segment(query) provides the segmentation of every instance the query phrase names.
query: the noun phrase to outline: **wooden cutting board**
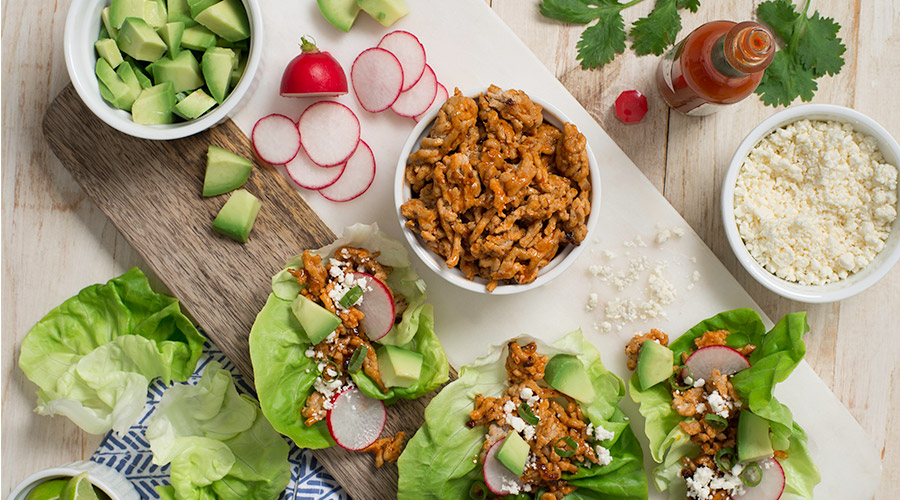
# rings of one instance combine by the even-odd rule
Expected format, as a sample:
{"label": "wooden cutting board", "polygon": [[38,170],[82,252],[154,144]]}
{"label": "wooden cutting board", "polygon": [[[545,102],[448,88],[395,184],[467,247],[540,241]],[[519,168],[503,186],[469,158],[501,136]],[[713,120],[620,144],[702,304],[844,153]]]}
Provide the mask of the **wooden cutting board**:
{"label": "wooden cutting board", "polygon": [[[201,198],[207,147],[212,144],[256,160],[249,140],[230,120],[202,133],[174,141],[143,140],[120,133],[102,122],[84,105],[70,83],[54,100],[43,119],[43,132],[53,151],[89,196],[143,258],[204,331],[250,382],[254,378],[248,347],[248,335],[258,311],[262,308],[271,289],[271,276],[283,268],[284,262],[304,249],[317,248],[332,242],[335,236],[280,173],[259,160],[245,187],[263,202],[249,241],[243,245],[213,232],[210,224],[229,195]],[[312,453],[355,499],[396,499],[397,468],[389,463],[376,470],[371,453],[351,453],[337,447]],[[404,430],[410,438],[423,421],[424,409],[431,395],[414,401],[402,400],[390,408],[385,436]]]}

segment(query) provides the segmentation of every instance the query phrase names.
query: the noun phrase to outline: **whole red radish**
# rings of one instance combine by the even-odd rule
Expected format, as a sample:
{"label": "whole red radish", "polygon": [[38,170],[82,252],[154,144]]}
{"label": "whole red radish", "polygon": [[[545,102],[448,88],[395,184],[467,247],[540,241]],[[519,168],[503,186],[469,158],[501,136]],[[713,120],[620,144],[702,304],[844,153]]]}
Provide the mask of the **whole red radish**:
{"label": "whole red radish", "polygon": [[284,71],[280,88],[280,95],[284,97],[313,97],[336,96],[348,93],[348,85],[346,76],[343,69],[337,60],[327,52],[319,51],[311,37],[305,36],[301,38],[301,53],[290,61]]}

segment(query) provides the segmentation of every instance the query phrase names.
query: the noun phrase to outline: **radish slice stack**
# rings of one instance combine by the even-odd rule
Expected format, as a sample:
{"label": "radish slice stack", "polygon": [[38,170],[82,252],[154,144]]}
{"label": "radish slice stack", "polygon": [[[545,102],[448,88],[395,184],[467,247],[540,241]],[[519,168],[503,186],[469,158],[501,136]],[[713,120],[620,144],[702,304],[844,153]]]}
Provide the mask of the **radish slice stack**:
{"label": "radish slice stack", "polygon": [[389,109],[401,116],[418,119],[435,105],[441,105],[449,97],[446,88],[439,83],[432,68],[427,64],[425,49],[417,37],[406,31],[398,30],[386,34],[376,47],[364,50],[354,62],[350,77],[351,83],[360,105],[369,112],[377,113]]}

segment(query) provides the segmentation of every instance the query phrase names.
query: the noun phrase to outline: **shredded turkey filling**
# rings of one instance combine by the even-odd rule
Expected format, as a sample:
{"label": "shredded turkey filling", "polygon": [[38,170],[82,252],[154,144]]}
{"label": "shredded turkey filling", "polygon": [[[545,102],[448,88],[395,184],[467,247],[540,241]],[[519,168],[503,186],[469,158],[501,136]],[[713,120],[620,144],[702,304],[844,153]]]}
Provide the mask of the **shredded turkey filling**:
{"label": "shredded turkey filling", "polygon": [[472,98],[463,96],[458,90],[443,104],[428,135],[421,140],[419,149],[409,156],[404,177],[411,185],[412,197],[400,207],[407,227],[417,233],[427,247],[442,257],[449,268],[458,267],[468,279],[484,278],[489,292],[502,282],[523,284],[533,282],[541,270],[566,246],[581,244],[587,233],[586,221],[590,213],[591,184],[585,138],[573,124],[566,123],[561,130],[543,121],[542,108],[520,90],[504,90],[492,85],[484,93]]}
{"label": "shredded turkey filling", "polygon": [[[588,423],[576,401],[560,392],[548,387],[543,381],[544,371],[548,358],[537,353],[535,342],[522,346],[512,340],[508,345],[506,366],[510,386],[501,397],[486,397],[478,393],[475,398],[475,408],[470,413],[469,428],[483,426],[488,429],[478,460],[483,463],[486,455],[491,446],[511,432],[519,432],[529,445],[531,452],[524,472],[520,479],[530,491],[547,490],[539,499],[552,500],[562,498],[578,489],[562,478],[563,473],[577,473],[579,464],[599,463],[594,446],[587,441],[595,438],[590,435]],[[511,421],[521,417],[517,409],[525,402],[539,422],[522,432],[514,428]],[[567,436],[577,445],[573,448],[564,442]],[[557,451],[573,452],[570,456],[562,457]],[[488,498],[497,498],[489,493]]]}

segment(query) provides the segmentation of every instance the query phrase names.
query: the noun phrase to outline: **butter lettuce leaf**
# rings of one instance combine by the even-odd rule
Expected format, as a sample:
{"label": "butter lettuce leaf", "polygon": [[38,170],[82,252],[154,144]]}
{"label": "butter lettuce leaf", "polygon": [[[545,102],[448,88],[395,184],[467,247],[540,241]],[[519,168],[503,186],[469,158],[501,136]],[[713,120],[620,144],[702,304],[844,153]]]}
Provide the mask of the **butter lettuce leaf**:
{"label": "butter lettuce leaf", "polygon": [[[290,305],[300,292],[301,288],[289,271],[302,268],[301,255],[289,259],[284,269],[272,277],[272,292],[257,317],[251,330],[249,342],[257,392],[263,412],[277,430],[293,439],[298,446],[317,449],[335,445],[325,423],[321,421],[306,427],[301,412],[320,372],[319,364],[305,354],[312,345],[306,333],[290,309]],[[386,336],[378,340],[374,345],[393,345],[423,354],[423,363],[419,379],[408,388],[392,387],[385,393],[361,370],[351,375],[355,384],[367,395],[390,404],[399,399],[415,399],[434,390],[449,379],[449,363],[434,330],[433,307],[426,302],[425,285],[412,268],[405,249],[402,245],[379,230],[377,225],[356,224],[346,228],[343,234],[333,244],[311,251],[327,260],[340,248],[346,246],[365,248],[378,254],[377,261],[393,268],[386,281],[393,293],[401,295],[408,305],[401,317]]]}
{"label": "butter lettuce leaf", "polygon": [[107,283],[89,286],[51,311],[29,331],[21,346],[19,366],[29,379],[39,387],[37,412],[44,415],[63,414],[89,433],[102,434],[112,429],[122,433],[137,419],[145,404],[149,382],[159,376],[166,384],[173,380],[184,381],[191,375],[201,354],[204,338],[181,311],[177,299],[153,291],[143,273],[138,268],[134,268]]}
{"label": "butter lettuce leaf", "polygon": [[[505,344],[493,347],[488,354],[461,368],[458,379],[446,386],[426,407],[424,424],[409,442],[398,461],[399,475],[398,500],[466,498],[473,483],[481,477],[481,467],[476,461],[485,438],[486,428],[467,428],[466,423],[473,408],[475,395],[499,396],[508,386],[505,364],[507,349]],[[601,426],[614,433],[614,437],[601,443],[610,450],[613,460],[609,465],[580,470],[575,474],[569,474],[564,477],[580,488],[566,498],[578,499],[625,498],[647,498],[647,483],[642,467],[642,450],[625,417],[617,405],[625,393],[624,382],[602,366],[599,353],[577,330],[550,345],[524,335],[518,339],[523,343],[535,341],[541,354],[549,356],[563,353],[576,355],[584,364],[596,392],[593,404],[581,406],[584,414],[595,426]]]}

